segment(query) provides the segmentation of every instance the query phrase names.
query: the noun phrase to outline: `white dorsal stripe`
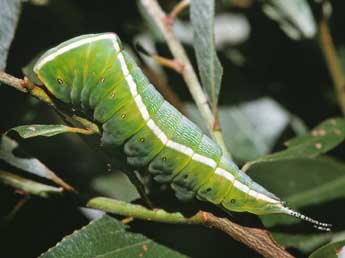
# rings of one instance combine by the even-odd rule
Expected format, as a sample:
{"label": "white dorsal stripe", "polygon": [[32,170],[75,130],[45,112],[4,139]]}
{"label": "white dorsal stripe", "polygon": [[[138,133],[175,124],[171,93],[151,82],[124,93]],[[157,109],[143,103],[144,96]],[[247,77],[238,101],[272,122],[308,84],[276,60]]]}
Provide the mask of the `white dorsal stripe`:
{"label": "white dorsal stripe", "polygon": [[66,46],[61,48],[49,55],[45,57],[38,61],[38,62],[34,67],[34,71],[37,72],[42,66],[56,58],[58,56],[73,49],[81,46],[85,44],[91,43],[99,40],[106,39],[110,39],[114,41],[118,45],[116,41],[116,35],[111,33],[106,33],[108,34],[104,34],[96,36],[91,36],[72,43]]}

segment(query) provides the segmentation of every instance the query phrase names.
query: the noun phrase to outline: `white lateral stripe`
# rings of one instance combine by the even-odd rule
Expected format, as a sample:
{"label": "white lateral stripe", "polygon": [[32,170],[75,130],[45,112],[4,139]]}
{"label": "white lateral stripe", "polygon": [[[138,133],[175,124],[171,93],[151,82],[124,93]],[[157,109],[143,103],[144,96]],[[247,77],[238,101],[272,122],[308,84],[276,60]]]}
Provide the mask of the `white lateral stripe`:
{"label": "white lateral stripe", "polygon": [[[92,42],[104,39],[114,39],[116,38],[115,34],[109,33],[108,34],[104,34],[94,37],[85,38],[78,41],[72,43],[64,47],[59,49],[51,54],[45,57],[37,63],[34,67],[34,71],[36,72],[45,64],[51,61],[57,57],[58,56],[66,52],[83,45],[85,44],[92,43]],[[112,41],[116,42],[116,39]]]}
{"label": "white lateral stripe", "polygon": [[258,199],[271,203],[279,203],[279,201],[273,199],[261,193],[258,193],[257,198]]}
{"label": "white lateral stripe", "polygon": [[250,195],[252,197],[256,199],[259,193],[254,190],[250,189],[248,193],[248,195]]}
{"label": "white lateral stripe", "polygon": [[140,94],[139,94],[135,97],[135,101],[140,112],[144,120],[146,121],[151,118],[150,117],[149,113],[145,105],[142,100],[142,98]]}
{"label": "white lateral stripe", "polygon": [[120,52],[121,50],[121,49],[116,39],[115,35],[114,34],[113,43],[114,47],[116,51],[116,52]]}
{"label": "white lateral stripe", "polygon": [[193,160],[197,161],[206,165],[212,168],[216,168],[217,164],[216,163],[213,159],[203,156],[197,153],[195,153],[192,157]]}
{"label": "white lateral stripe", "polygon": [[123,54],[120,52],[117,57],[119,60],[122,71],[127,81],[128,76],[127,78],[127,76],[129,73],[129,71],[124,58]]}
{"label": "white lateral stripe", "polygon": [[138,95],[137,88],[135,83],[131,74],[128,74],[126,80],[129,86],[132,96],[135,97]]}
{"label": "white lateral stripe", "polygon": [[215,173],[218,175],[223,177],[229,181],[233,182],[235,179],[233,175],[229,172],[223,169],[218,167],[217,169],[216,167]]}
{"label": "white lateral stripe", "polygon": [[248,193],[249,189],[250,190],[248,186],[245,185],[237,180],[235,180],[233,186],[234,184],[234,188],[235,187],[241,191],[245,193]]}
{"label": "white lateral stripe", "polygon": [[168,147],[173,149],[186,155],[192,157],[194,152],[193,151],[192,149],[186,146],[170,140],[167,143],[167,145]]}
{"label": "white lateral stripe", "polygon": [[164,132],[160,129],[152,119],[150,119],[147,123],[148,126],[153,132],[161,141],[164,145],[168,140],[168,139]]}

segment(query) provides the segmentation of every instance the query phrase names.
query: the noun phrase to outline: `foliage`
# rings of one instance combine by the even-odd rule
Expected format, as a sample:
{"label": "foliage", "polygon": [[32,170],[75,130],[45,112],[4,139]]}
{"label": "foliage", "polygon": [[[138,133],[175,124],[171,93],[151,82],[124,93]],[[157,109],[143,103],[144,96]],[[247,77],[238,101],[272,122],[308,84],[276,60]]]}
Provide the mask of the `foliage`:
{"label": "foliage", "polygon": [[[260,257],[260,250],[233,235],[211,229],[189,224],[207,224],[205,214],[197,211],[206,210],[237,223],[238,227],[265,240],[263,226],[293,257],[334,258],[343,253],[345,226],[343,218],[345,190],[344,138],[345,134],[343,72],[345,40],[341,33],[343,27],[345,2],[332,0],[333,14],[328,1],[236,0],[212,1],[201,0],[159,1],[160,5],[170,16],[156,18],[148,7],[155,0],[113,1],[95,1],[45,0],[0,0],[0,69],[22,78],[21,69],[34,83],[38,83],[32,72],[32,65],[42,51],[75,35],[112,31],[118,34],[152,82],[165,97],[220,143],[254,180],[307,215],[334,224],[333,231],[327,233],[314,230],[299,220],[283,215],[254,216],[234,213],[229,216],[216,207],[196,201],[187,204],[176,200],[169,187],[156,185],[144,171],[136,171],[140,184],[113,162],[117,158],[99,150],[99,132],[97,126],[75,115],[71,107],[46,105],[47,97],[26,81],[0,77],[1,136],[0,147],[0,227],[2,248],[0,257],[143,257]],[[159,71],[137,53],[133,45],[145,38],[157,53],[150,53],[160,66]],[[131,215],[136,218],[101,216],[79,207],[87,206],[122,215]],[[138,208],[149,204],[138,197],[147,192],[155,207],[165,210]],[[177,43],[172,37],[166,42],[166,32],[178,35]],[[27,93],[23,94],[7,87],[5,83]],[[185,51],[179,48],[180,41],[184,43]],[[197,76],[190,76],[195,69]],[[159,55],[173,59],[162,59]]]}

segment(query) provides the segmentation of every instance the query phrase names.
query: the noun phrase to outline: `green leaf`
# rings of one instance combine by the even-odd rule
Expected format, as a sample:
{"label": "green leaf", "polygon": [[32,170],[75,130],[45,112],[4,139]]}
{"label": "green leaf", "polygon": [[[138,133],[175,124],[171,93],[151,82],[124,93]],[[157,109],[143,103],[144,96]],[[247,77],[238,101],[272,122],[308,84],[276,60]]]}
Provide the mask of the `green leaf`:
{"label": "green leaf", "polygon": [[223,69],[217,56],[214,37],[214,26],[215,4],[215,0],[192,0],[190,8],[190,17],[193,28],[194,48],[196,56],[199,72],[203,87],[204,87],[210,99],[211,106],[216,110],[218,102],[218,98],[221,86],[221,81]]}
{"label": "green leaf", "polygon": [[74,133],[91,134],[92,132],[88,130],[80,128],[71,127],[63,125],[44,125],[34,124],[32,125],[25,125],[16,127],[11,129],[12,130],[17,132],[21,137],[25,139],[40,136],[50,137],[64,133]]}
{"label": "green leaf", "polygon": [[311,132],[303,136],[297,137],[290,140],[286,144],[288,148],[285,150],[261,157],[257,159],[246,164],[243,168],[244,172],[247,170],[255,164],[266,162],[272,162],[280,160],[308,157],[309,158],[315,157],[328,151],[332,149],[342,142],[345,138],[345,119],[341,118],[336,119],[329,119],[323,122],[312,130]]}
{"label": "green leaf", "polygon": [[[255,159],[270,152],[275,144],[276,141],[288,124],[290,117],[289,113],[285,110],[276,102],[269,98],[262,98],[257,100],[244,103],[236,107],[219,107],[219,113],[220,123],[222,127],[226,145],[232,150],[232,154],[237,160],[246,161]],[[186,108],[190,118],[206,131],[204,120],[201,117],[194,105],[188,105]]]}
{"label": "green leaf", "polygon": [[122,223],[107,215],[97,220],[92,222],[80,230],[65,238],[54,247],[50,249],[45,253],[40,256],[40,258],[56,258],[61,257],[68,258],[70,257],[77,258],[105,257],[114,258],[153,257],[158,258],[185,258],[186,256],[154,242],[154,241],[140,234],[131,233],[126,231],[126,227]]}
{"label": "green leaf", "polygon": [[340,241],[328,244],[318,249],[309,256],[309,258],[343,258],[345,253],[345,240],[341,240],[343,241]]}
{"label": "green leaf", "polygon": [[0,170],[0,182],[7,185],[11,186],[17,189],[19,189],[27,193],[35,195],[46,198],[53,194],[61,194],[62,190],[62,188],[58,188],[51,186],[43,184],[27,179],[5,171]]}
{"label": "green leaf", "polygon": [[140,196],[134,186],[130,181],[127,176],[123,173],[115,172],[108,175],[101,176],[96,178],[92,181],[92,185],[93,189],[94,189],[100,193],[109,197],[123,201],[130,202],[140,198]]}
{"label": "green leaf", "polygon": [[310,158],[296,158],[292,160],[282,160],[278,162],[270,163],[265,163],[259,164],[251,169],[248,173],[254,180],[263,185],[294,207],[304,207],[308,205],[315,205],[338,198],[345,197],[345,191],[343,191],[345,184],[345,164],[335,160],[326,158],[308,159]]}
{"label": "green leaf", "polygon": [[49,179],[68,190],[73,190],[73,188],[66,183],[60,178],[51,170],[42,163],[36,158],[25,158],[17,156],[15,152],[19,147],[18,143],[5,135],[2,135],[0,139],[0,158],[9,164],[13,166],[41,177]]}
{"label": "green leaf", "polygon": [[[287,202],[289,206],[302,212],[309,216],[332,224],[336,222],[331,219],[339,212],[343,212],[341,206],[338,210],[331,213],[329,209],[322,209],[321,205],[335,201],[342,201],[345,197],[345,164],[335,160],[327,158],[319,158],[313,159],[306,158],[302,159],[283,160],[271,163],[261,163],[251,169],[248,173],[251,178]],[[327,233],[300,229],[297,230],[290,225],[299,223],[300,228],[308,229],[309,226],[299,220],[289,216],[275,214],[260,217],[266,228],[273,228],[273,237],[281,244],[287,247],[292,247],[296,248],[304,253],[308,253],[326,242],[335,238],[339,232],[332,231]],[[313,207],[312,211],[316,209],[322,211],[315,214],[309,211],[308,207]],[[282,228],[282,231],[278,230]]]}
{"label": "green leaf", "polygon": [[0,0],[0,4],[1,8],[0,9],[0,70],[4,70],[6,66],[6,62],[9,48],[14,36],[15,31],[18,21],[20,13],[21,0]]}
{"label": "green leaf", "polygon": [[283,0],[263,0],[262,8],[265,14],[280,25],[281,29],[291,38],[294,39],[313,38],[316,34],[317,29],[316,27],[316,23],[309,5],[306,0],[291,0],[287,1]]}

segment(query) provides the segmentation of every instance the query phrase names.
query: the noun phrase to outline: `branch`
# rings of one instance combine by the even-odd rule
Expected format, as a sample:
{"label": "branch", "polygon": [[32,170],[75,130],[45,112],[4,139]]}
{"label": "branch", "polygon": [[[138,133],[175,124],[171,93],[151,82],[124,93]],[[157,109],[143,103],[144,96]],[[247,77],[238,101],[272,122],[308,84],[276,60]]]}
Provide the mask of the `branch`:
{"label": "branch", "polygon": [[152,19],[156,24],[162,33],[169,47],[171,52],[176,60],[182,64],[183,68],[181,74],[184,79],[195,102],[202,116],[206,122],[209,130],[213,137],[223,150],[223,152],[227,154],[230,158],[230,154],[227,149],[224,140],[223,136],[220,129],[218,125],[218,118],[215,117],[209,106],[207,97],[202,89],[201,85],[194,70],[188,57],[182,45],[175,35],[172,29],[170,22],[167,22],[167,20],[171,20],[167,14],[162,10],[160,6],[156,0],[141,0],[142,6],[146,8],[147,13],[152,17]]}
{"label": "branch", "polygon": [[225,218],[219,218],[208,212],[200,211],[192,217],[185,217],[180,213],[169,213],[161,209],[150,210],[142,206],[102,197],[92,198],[87,204],[87,207],[98,209],[111,213],[123,216],[132,217],[138,219],[165,223],[180,224],[190,224],[203,225],[208,227],[215,228],[226,233],[234,239],[243,243],[263,256],[269,258],[277,257],[284,258],[294,258],[285,249],[275,242],[268,231],[264,229],[253,228],[241,226]]}
{"label": "branch", "polygon": [[4,83],[24,93],[28,93],[28,90],[23,86],[24,84],[24,80],[20,79],[17,78],[2,71],[0,71],[0,82]]}
{"label": "branch", "polygon": [[44,90],[39,87],[31,82],[26,78],[22,79],[19,79],[2,71],[0,71],[0,82],[1,82],[10,86],[24,93],[28,93],[34,97],[42,101],[51,106],[55,107],[55,105],[51,99]]}
{"label": "branch", "polygon": [[344,116],[345,114],[345,81],[344,77],[337,55],[336,51],[330,31],[326,17],[324,17],[320,20],[319,27],[319,34],[320,46],[322,50],[331,76],[333,81],[339,105]]}

